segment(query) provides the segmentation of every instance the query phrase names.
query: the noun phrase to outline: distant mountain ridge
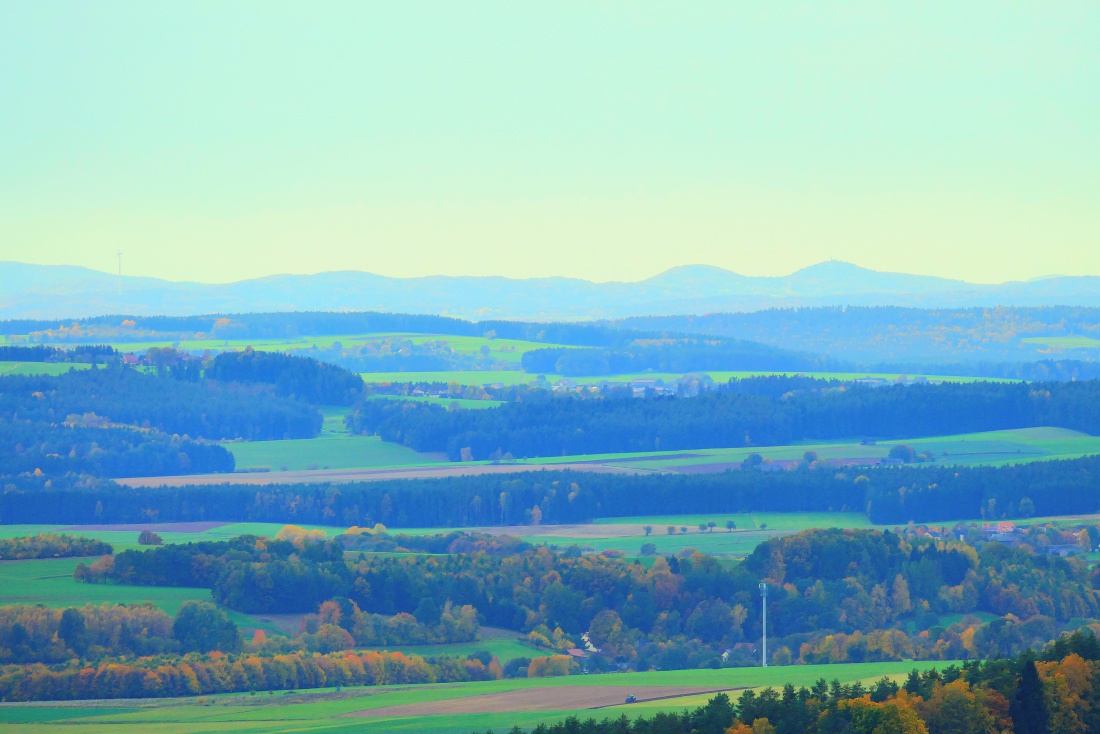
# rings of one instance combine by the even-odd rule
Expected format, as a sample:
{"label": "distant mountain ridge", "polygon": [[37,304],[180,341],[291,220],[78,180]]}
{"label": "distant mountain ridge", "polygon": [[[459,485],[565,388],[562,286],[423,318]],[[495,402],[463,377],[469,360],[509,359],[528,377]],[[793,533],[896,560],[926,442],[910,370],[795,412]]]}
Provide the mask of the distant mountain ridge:
{"label": "distant mountain ridge", "polygon": [[644,281],[599,283],[566,277],[513,279],[496,276],[438,276],[395,278],[357,271],[338,271],[307,275],[277,275],[225,284],[209,284],[117,275],[74,266],[48,266],[2,261],[0,265],[0,319],[33,318],[78,318],[119,313],[179,315],[265,311],[362,310],[448,315],[470,319],[508,318],[538,320],[618,319],[632,316],[748,312],[778,307],[891,305],[933,308],[957,308],[977,306],[1100,306],[1100,276],[1061,276],[991,285],[928,276],[875,271],[835,260],[807,267],[786,276],[767,277],[747,276],[708,265],[678,266]]}

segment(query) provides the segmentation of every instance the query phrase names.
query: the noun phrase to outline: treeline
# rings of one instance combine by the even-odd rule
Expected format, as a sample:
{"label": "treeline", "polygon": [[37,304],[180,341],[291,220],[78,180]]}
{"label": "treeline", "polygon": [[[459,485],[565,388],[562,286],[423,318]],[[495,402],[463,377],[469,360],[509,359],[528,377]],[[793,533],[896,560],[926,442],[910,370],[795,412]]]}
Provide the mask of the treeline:
{"label": "treeline", "polygon": [[[345,564],[341,542],[301,536],[294,542],[245,537],[229,541],[167,546],[147,551],[127,551],[78,568],[74,578],[90,582],[211,588],[216,602],[249,613],[291,613],[320,608],[307,632],[324,633],[329,649],[384,642],[473,639],[479,613],[488,624],[526,633],[531,641],[552,649],[569,649],[583,635],[601,651],[591,665],[646,670],[721,665],[718,654],[761,637],[757,584],[763,578],[776,590],[768,599],[776,661],[829,662],[892,660],[915,656],[947,659],[1014,653],[1041,634],[1055,633],[1071,620],[1100,616],[1100,596],[1087,563],[990,542],[978,551],[963,543],[941,543],[927,537],[866,530],[813,530],[765,542],[742,564],[726,568],[714,558],[697,553],[657,559],[649,569],[613,554],[586,554],[535,548],[505,556],[479,551],[438,556],[364,556]],[[1000,622],[983,626],[977,619],[948,627],[938,626],[939,615],[994,613]],[[913,637],[901,631],[903,621],[926,622]]]}
{"label": "treeline", "polygon": [[125,656],[138,657],[211,651],[234,652],[242,648],[239,631],[223,612],[209,603],[184,601],[175,619],[150,603],[70,607],[63,610],[27,605],[0,606],[0,664],[28,664],[41,663],[55,665],[75,659],[90,661]]}
{"label": "treeline", "polygon": [[98,420],[144,428],[155,428],[169,434],[216,439],[242,438],[251,440],[314,437],[320,432],[322,417],[316,409],[304,403],[275,396],[262,389],[228,386],[212,381],[190,382],[160,377],[116,365],[104,368],[75,371],[58,376],[0,376],[0,415],[12,420],[42,424],[58,424],[75,415],[87,422]]}
{"label": "treeline", "polygon": [[[1061,638],[1038,661],[1031,651],[1017,657],[965,663],[942,670],[914,671],[900,684],[886,677],[867,687],[859,682],[847,685],[822,679],[809,688],[786,685],[780,690],[742,691],[735,705],[726,694],[718,694],[703,706],[681,712],[660,712],[649,717],[606,719],[568,717],[561,722],[537,725],[530,734],[778,734],[1003,734],[1049,734],[1055,732],[1100,733],[1100,646],[1090,631]],[[524,734],[517,726],[511,731]]]}
{"label": "treeline", "polygon": [[113,554],[113,549],[111,545],[97,539],[53,533],[41,533],[37,535],[0,539],[0,560],[16,560],[73,557]]}
{"label": "treeline", "polygon": [[307,652],[266,654],[252,653],[228,655],[215,651],[206,655],[144,657],[125,661],[106,661],[94,667],[73,664],[47,667],[41,664],[0,666],[0,701],[36,701],[133,698],[206,695],[237,692],[305,689],[309,688],[463,682],[499,678],[499,663],[494,670],[476,657],[439,657],[427,659],[400,653],[347,651],[325,655]]}
{"label": "treeline", "polygon": [[856,436],[891,438],[952,434],[1038,426],[1054,426],[1100,434],[1100,380],[1082,382],[925,384],[878,387],[855,385],[840,389],[812,389],[771,397],[737,389],[714,391],[693,398],[661,397],[642,399],[583,399],[567,396],[551,400],[528,400],[485,410],[452,410],[436,404],[362,400],[346,420],[354,432],[374,434],[422,452],[444,452],[454,461],[466,456],[479,460],[506,453],[519,457],[548,456],[708,448],[779,445],[810,438],[824,440]]}
{"label": "treeline", "polygon": [[32,478],[9,478],[0,497],[0,520],[5,523],[142,523],[154,517],[164,522],[209,520],[333,524],[370,526],[378,522],[399,527],[459,527],[532,523],[537,506],[541,523],[584,523],[600,518],[644,515],[846,511],[865,512],[878,524],[944,521],[985,517],[990,520],[1034,514],[1041,516],[1096,513],[1100,506],[1100,456],[1003,466],[944,467],[928,466],[866,467],[857,469],[813,468],[779,472],[739,471],[705,475],[624,475],[567,471],[550,471],[361,483],[266,485],[261,493],[251,486],[120,487],[103,481],[86,487],[60,482],[48,487]]}
{"label": "treeline", "polygon": [[273,352],[258,352],[251,349],[241,351],[224,352],[216,356],[205,372],[205,378],[226,382],[270,384],[277,395],[293,398],[313,404],[350,405],[362,394],[363,382],[359,375],[341,367],[304,357],[294,356]]}
{"label": "treeline", "polygon": [[91,363],[99,363],[109,358],[117,357],[118,353],[115,349],[107,345],[81,345],[65,349],[43,345],[33,346],[0,346],[0,361],[32,362]]}
{"label": "treeline", "polygon": [[725,339],[665,339],[661,340],[641,340],[616,348],[550,348],[527,351],[521,358],[522,369],[529,373],[556,374],[568,376],[596,376],[650,371],[681,374],[694,371],[713,370],[825,370],[840,365],[811,355],[798,353],[754,342]]}

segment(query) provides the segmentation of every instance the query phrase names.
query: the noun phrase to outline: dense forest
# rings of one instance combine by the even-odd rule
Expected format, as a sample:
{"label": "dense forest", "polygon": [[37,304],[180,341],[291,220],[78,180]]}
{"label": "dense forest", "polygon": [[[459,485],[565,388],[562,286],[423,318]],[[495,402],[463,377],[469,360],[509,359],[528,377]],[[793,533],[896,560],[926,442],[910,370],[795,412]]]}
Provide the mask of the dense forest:
{"label": "dense forest", "polygon": [[454,461],[465,455],[480,460],[507,453],[517,457],[547,456],[789,444],[799,440],[861,437],[894,438],[953,434],[1035,426],[1056,426],[1092,433],[1100,433],[1100,381],[1039,383],[952,383],[915,385],[819,387],[769,395],[750,389],[754,384],[784,386],[783,378],[758,378],[734,382],[730,388],[688,398],[661,396],[644,399],[580,399],[571,395],[551,399],[518,401],[488,410],[451,410],[434,404],[362,400],[346,421],[354,432],[374,434],[424,452],[444,452]]}
{"label": "dense forest", "polygon": [[9,477],[0,496],[0,520],[4,523],[139,523],[153,516],[163,521],[221,520],[335,524],[370,526],[378,522],[397,527],[453,527],[531,523],[537,506],[541,523],[584,523],[598,518],[648,515],[765,512],[846,511],[865,512],[874,523],[891,524],[971,519],[1096,513],[1100,504],[1100,456],[1005,466],[945,467],[910,465],[839,470],[829,467],[776,472],[738,471],[705,475],[626,475],[565,471],[535,471],[522,473],[356,483],[267,485],[261,490],[245,485],[162,487],[121,487],[105,481],[82,487],[56,480],[49,487],[36,477]]}
{"label": "dense forest", "polygon": [[43,421],[0,420],[0,479],[39,473],[51,481],[64,476],[87,476],[119,478],[141,476],[165,476],[195,473],[230,472],[235,468],[234,456],[220,445],[196,441],[154,429],[111,425],[98,415],[74,415],[64,418],[60,425]]}
{"label": "dense forest", "polygon": [[336,405],[352,405],[362,392],[363,382],[359,375],[341,367],[304,357],[294,356],[273,352],[258,352],[251,349],[234,352],[224,352],[216,356],[204,371],[204,378],[223,382],[250,383],[272,385],[276,395],[293,398],[313,404]]}
{"label": "dense forest", "polygon": [[[478,550],[441,555],[367,556],[346,563],[343,542],[300,534],[285,541],[248,537],[124,552],[78,569],[74,577],[85,582],[211,588],[215,600],[229,608],[252,613],[292,613],[323,609],[326,601],[345,599],[327,613],[345,616],[346,632],[361,644],[403,633],[377,616],[412,615],[408,624],[424,626],[416,635],[450,641],[471,638],[477,613],[489,625],[516,630],[550,649],[573,647],[583,634],[602,652],[595,665],[626,665],[639,670],[696,667],[712,663],[721,652],[760,638],[761,624],[757,603],[757,584],[762,578],[778,589],[768,602],[777,661],[838,662],[919,658],[952,659],[1014,653],[1055,633],[1073,619],[1100,615],[1100,597],[1093,572],[1081,561],[1036,553],[1032,548],[944,543],[924,535],[871,531],[813,530],[767,541],[742,564],[726,568],[715,559],[695,552],[657,560],[649,569],[613,554],[586,554],[532,548],[504,555]],[[938,627],[939,615],[994,613],[1002,621],[985,626],[976,620]],[[928,617],[919,628],[936,634],[907,635],[901,621]]]}
{"label": "dense forest", "polygon": [[209,439],[261,439],[311,437],[319,433],[322,420],[320,413],[308,404],[272,395],[260,387],[230,386],[207,380],[196,383],[160,377],[116,365],[104,368],[74,371],[58,376],[0,376],[0,415],[14,422],[60,423],[75,415],[86,422],[98,420],[109,424],[154,428],[169,434]]}
{"label": "dense forest", "polygon": [[[632,721],[627,717],[581,720],[576,717],[534,727],[532,734],[1004,734],[1100,733],[1100,645],[1090,631],[1063,637],[1047,647],[1039,659],[1031,652],[1015,657],[952,665],[942,670],[912,671],[902,684],[885,677],[870,685],[820,680],[811,687],[743,691],[734,704],[726,693],[714,696],[708,703],[691,710],[642,715]],[[527,734],[517,726],[511,734]]]}
{"label": "dense forest", "polygon": [[0,539],[0,560],[16,560],[86,556],[112,554],[113,550],[111,545],[95,539],[56,533],[41,533],[34,536],[28,536]]}

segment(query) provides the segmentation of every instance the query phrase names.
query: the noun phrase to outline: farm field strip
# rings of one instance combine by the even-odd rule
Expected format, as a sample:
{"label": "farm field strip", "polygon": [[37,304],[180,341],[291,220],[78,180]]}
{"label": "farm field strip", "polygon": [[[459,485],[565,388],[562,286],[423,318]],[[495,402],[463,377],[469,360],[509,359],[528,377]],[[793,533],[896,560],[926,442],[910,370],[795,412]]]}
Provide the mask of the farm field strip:
{"label": "farm field strip", "polygon": [[504,401],[469,399],[429,396],[425,395],[408,396],[400,395],[376,395],[369,396],[373,400],[403,400],[440,405],[444,407],[454,406],[465,409],[486,409],[503,405]]}
{"label": "farm field strip", "polygon": [[[238,473],[142,477],[116,480],[126,486],[178,486],[190,484],[263,484],[370,481],[522,472],[543,469],[562,469],[626,473],[670,472],[693,473],[715,473],[739,468],[742,461],[754,453],[765,459],[790,465],[801,460],[807,451],[814,451],[820,459],[848,463],[880,463],[894,445],[905,443],[919,452],[930,451],[936,458],[930,465],[992,465],[1077,457],[1100,453],[1100,438],[1061,428],[1041,427],[947,436],[888,440],[865,446],[858,440],[771,446],[537,457],[498,464],[487,461],[449,462],[442,455],[421,453],[377,437],[340,435],[335,415],[329,414],[330,434],[319,438],[227,443],[223,444],[236,456]],[[267,467],[268,471],[252,473],[242,470]]]}
{"label": "farm field strip", "polygon": [[88,369],[92,365],[80,363],[19,362],[7,361],[0,361],[0,376],[55,376],[67,373],[72,369]]}
{"label": "farm field strip", "polygon": [[[56,609],[74,605],[114,603],[121,604],[138,604],[150,602],[170,615],[175,615],[182,603],[189,600],[212,601],[210,589],[192,588],[132,586],[113,584],[82,584],[73,580],[73,573],[79,562],[89,563],[95,559],[66,558],[36,560],[0,561],[0,605],[14,604],[41,605]],[[269,632],[276,632],[276,627],[251,616],[225,609],[229,616],[239,626],[250,629],[262,628]]]}
{"label": "farm field strip", "polygon": [[[250,347],[258,351],[290,351],[331,348],[338,343],[347,349],[374,342],[389,340],[408,341],[416,345],[432,342],[444,342],[457,353],[472,356],[481,356],[481,347],[488,347],[492,358],[518,363],[524,353],[535,349],[568,347],[569,345],[477,336],[391,332],[378,332],[335,335],[302,336],[285,338],[207,339],[162,340],[152,339],[129,341],[98,339],[93,335],[88,337],[93,343],[104,343],[123,353],[140,353],[152,348],[172,347],[189,352],[242,350]],[[71,341],[52,341],[46,339],[34,343],[63,347],[72,345]]]}
{"label": "farm field strip", "polygon": [[447,463],[445,457],[417,452],[399,444],[382,441],[380,437],[340,435],[333,433],[329,436],[310,439],[288,439],[267,441],[231,442],[223,444],[234,456],[238,470],[266,467],[277,477],[284,466],[286,471],[318,470],[323,467],[328,469],[385,468],[424,466]]}
{"label": "farm field strip", "polygon": [[1046,337],[1027,337],[1020,340],[1024,343],[1059,349],[1094,349],[1100,347],[1100,339],[1083,336],[1050,336]]}
{"label": "farm field strip", "polygon": [[[876,379],[895,381],[903,377],[910,380],[925,379],[932,381],[964,383],[983,381],[1000,382],[1013,382],[1009,379],[922,374],[851,372],[746,371],[730,370],[702,370],[688,373],[641,372],[594,376],[568,376],[548,373],[544,375],[547,381],[552,384],[560,380],[570,380],[580,385],[597,385],[603,381],[624,383],[636,380],[662,380],[667,383],[673,383],[686,374],[707,375],[717,383],[758,376],[801,376],[848,381],[858,379]],[[538,374],[515,370],[485,371],[464,370],[460,371],[412,372],[371,372],[359,373],[367,383],[455,382],[465,385],[477,385],[502,384],[506,386],[528,384],[536,381]]]}
{"label": "farm field strip", "polygon": [[[901,662],[650,672],[354,689],[248,695],[235,694],[185,699],[158,699],[147,701],[109,701],[81,709],[65,704],[21,704],[0,706],[0,721],[10,734],[72,730],[97,734],[109,732],[249,732],[369,732],[413,731],[440,734],[461,734],[489,728],[506,730],[516,723],[524,727],[573,715],[615,718],[624,713],[632,716],[701,705],[711,694],[691,694],[628,705],[622,704],[592,709],[573,706],[551,710],[538,709],[569,694],[582,701],[594,687],[624,696],[644,687],[734,691],[747,688],[811,685],[817,679],[872,682],[885,675],[898,678],[914,668],[946,667],[948,662],[928,663]],[[478,697],[506,701],[495,713],[458,713]],[[386,716],[387,707],[398,714],[416,706],[430,706],[444,713],[425,715]],[[365,710],[374,713],[374,717],[348,716]]]}

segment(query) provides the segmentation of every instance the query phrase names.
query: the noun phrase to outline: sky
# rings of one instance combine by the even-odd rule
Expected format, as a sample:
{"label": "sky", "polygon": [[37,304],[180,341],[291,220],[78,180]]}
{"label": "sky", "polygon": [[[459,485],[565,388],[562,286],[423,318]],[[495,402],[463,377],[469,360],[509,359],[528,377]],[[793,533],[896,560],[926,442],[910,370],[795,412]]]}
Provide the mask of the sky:
{"label": "sky", "polygon": [[66,2],[0,3],[0,260],[80,265],[113,272],[120,250],[125,274],[219,283],[270,274],[356,269],[394,276],[441,274],[580,277],[599,281],[644,279],[675,265],[705,263],[752,275],[779,275],[827,259],[847,260],[866,267],[992,282],[1056,274],[1100,275],[1100,3],[987,2],[482,2]]}

